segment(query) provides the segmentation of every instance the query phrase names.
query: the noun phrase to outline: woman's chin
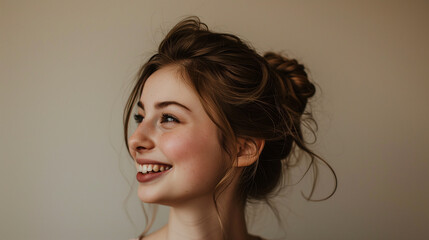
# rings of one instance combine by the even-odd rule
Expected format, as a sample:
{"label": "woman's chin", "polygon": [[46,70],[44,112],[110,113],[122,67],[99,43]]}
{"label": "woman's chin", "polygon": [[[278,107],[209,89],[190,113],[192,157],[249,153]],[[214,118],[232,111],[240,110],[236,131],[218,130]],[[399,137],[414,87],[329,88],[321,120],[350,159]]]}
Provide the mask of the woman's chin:
{"label": "woman's chin", "polygon": [[148,203],[159,203],[161,199],[157,196],[155,194],[151,193],[148,191],[146,191],[139,189],[137,195],[141,202]]}
{"label": "woman's chin", "polygon": [[168,193],[161,191],[157,191],[153,189],[149,189],[145,187],[140,185],[138,188],[137,192],[138,198],[139,198],[141,202],[146,203],[155,204],[159,204],[166,205],[166,204],[168,201],[169,197],[165,195]]}

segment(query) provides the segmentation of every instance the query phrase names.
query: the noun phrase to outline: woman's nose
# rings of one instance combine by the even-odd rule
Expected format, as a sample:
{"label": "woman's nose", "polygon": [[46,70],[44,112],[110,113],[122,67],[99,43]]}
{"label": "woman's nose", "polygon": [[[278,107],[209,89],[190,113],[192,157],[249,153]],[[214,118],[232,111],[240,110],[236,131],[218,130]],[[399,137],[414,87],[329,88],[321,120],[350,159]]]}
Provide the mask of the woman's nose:
{"label": "woman's nose", "polygon": [[152,131],[149,126],[147,126],[143,122],[138,125],[138,126],[134,132],[129,138],[129,147],[130,152],[142,153],[151,149],[155,146],[153,139],[152,140],[153,135]]}

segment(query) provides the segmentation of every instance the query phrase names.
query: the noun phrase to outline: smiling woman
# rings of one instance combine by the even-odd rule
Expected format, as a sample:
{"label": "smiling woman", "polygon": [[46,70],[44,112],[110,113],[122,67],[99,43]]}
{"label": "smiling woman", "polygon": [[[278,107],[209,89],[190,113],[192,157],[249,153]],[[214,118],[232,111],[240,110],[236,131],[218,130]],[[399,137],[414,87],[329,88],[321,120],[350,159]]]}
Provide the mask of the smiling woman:
{"label": "smiling woman", "polygon": [[[206,197],[211,200],[210,189],[214,189],[223,174],[225,167],[219,164],[219,160],[223,159],[222,150],[217,137],[218,131],[216,126],[206,113],[195,92],[181,79],[177,66],[173,65],[167,65],[151,75],[145,83],[139,103],[138,127],[129,140],[130,153],[136,161],[136,167],[143,170],[136,175],[139,182],[138,195],[143,202],[164,204],[170,206],[180,205],[196,198]],[[165,171],[159,171],[163,166]],[[146,166],[147,172],[143,172]]]}
{"label": "smiling woman", "polygon": [[[252,201],[269,200],[282,181],[292,161],[291,153],[296,149],[308,154],[312,163],[317,159],[323,161],[306,146],[301,127],[304,121],[312,119],[310,113],[305,111],[308,99],[314,95],[315,87],[308,79],[304,67],[295,60],[273,53],[267,53],[262,57],[237,37],[230,34],[216,33],[209,31],[207,26],[194,16],[179,22],[167,35],[160,45],[158,51],[142,68],[137,82],[128,100],[124,114],[124,130],[126,144],[137,168],[138,196],[142,202],[161,204],[171,207],[168,223],[164,227],[149,235],[143,232],[139,239],[261,239],[247,232],[244,207]],[[138,125],[132,136],[128,136],[128,124],[136,103],[139,111],[133,116]]]}

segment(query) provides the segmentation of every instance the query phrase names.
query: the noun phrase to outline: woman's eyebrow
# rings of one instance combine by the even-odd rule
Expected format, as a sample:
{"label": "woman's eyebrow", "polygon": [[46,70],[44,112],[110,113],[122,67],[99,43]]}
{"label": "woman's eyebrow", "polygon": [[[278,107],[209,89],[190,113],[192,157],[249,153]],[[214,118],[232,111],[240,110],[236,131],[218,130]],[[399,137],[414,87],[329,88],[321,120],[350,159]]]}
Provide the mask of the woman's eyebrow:
{"label": "woman's eyebrow", "polygon": [[[161,109],[166,107],[170,105],[175,105],[180,107],[190,112],[192,112],[189,108],[182,104],[175,101],[163,101],[165,102],[160,102],[155,104],[155,108],[157,109]],[[143,110],[144,110],[144,106],[142,102],[140,101],[136,104]]]}

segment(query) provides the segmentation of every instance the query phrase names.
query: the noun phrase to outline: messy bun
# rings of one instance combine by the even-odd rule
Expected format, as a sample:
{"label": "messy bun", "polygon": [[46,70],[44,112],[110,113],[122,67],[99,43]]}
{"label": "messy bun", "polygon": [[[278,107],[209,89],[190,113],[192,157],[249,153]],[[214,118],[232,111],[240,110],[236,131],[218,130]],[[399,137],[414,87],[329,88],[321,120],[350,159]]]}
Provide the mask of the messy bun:
{"label": "messy bun", "polygon": [[283,94],[291,97],[297,100],[296,104],[291,104],[290,107],[296,107],[297,112],[302,113],[306,106],[307,102],[310,97],[314,96],[315,92],[315,88],[314,84],[309,81],[304,65],[300,64],[297,60],[293,59],[289,59],[281,55],[271,52],[269,52],[264,55],[264,57],[269,64],[275,71],[277,73],[278,77],[283,83],[282,89],[289,90],[289,92]]}
{"label": "messy bun", "polygon": [[[315,159],[321,159],[308,148],[302,133],[303,115],[312,120],[310,112],[305,112],[308,100],[315,94],[315,87],[310,81],[303,65],[294,60],[278,54],[270,52],[262,56],[247,44],[239,38],[231,34],[213,32],[195,16],[179,22],[167,35],[160,45],[157,51],[141,69],[140,76],[128,100],[124,113],[124,136],[128,149],[128,123],[132,110],[142,91],[145,82],[151,74],[159,69],[168,65],[175,65],[197,94],[206,112],[219,129],[219,142],[230,159],[230,168],[216,188],[216,194],[220,194],[231,181],[234,174],[234,165],[238,155],[237,146],[238,139],[265,139],[265,145],[257,161],[253,164],[244,168],[241,174],[238,187],[240,196],[243,203],[253,200],[267,200],[278,186],[283,176],[287,175],[290,162],[291,154],[295,148],[302,151],[310,156],[311,165]],[[214,196],[215,204],[218,197]]]}
{"label": "messy bun", "polygon": [[[271,109],[275,113],[267,116],[267,121],[271,120],[273,123],[271,127],[273,134],[271,138],[266,138],[265,146],[258,160],[257,164],[249,167],[243,171],[241,184],[243,191],[243,195],[249,200],[268,200],[270,196],[280,183],[290,165],[290,155],[295,145],[315,159],[316,155],[311,150],[306,147],[301,128],[303,119],[302,116],[306,108],[307,102],[315,93],[315,88],[314,84],[310,82],[304,66],[294,59],[290,59],[274,52],[269,52],[263,55],[265,60],[268,65],[267,70],[268,73],[266,81],[271,82],[271,85],[267,85],[266,94],[260,98],[266,101],[265,108]],[[313,120],[310,112],[306,112],[307,120]]]}

